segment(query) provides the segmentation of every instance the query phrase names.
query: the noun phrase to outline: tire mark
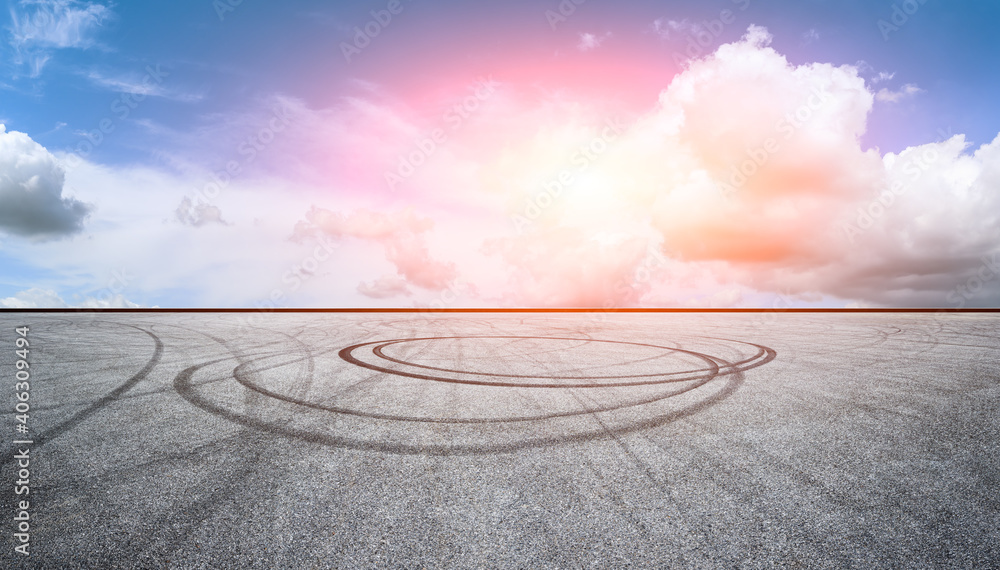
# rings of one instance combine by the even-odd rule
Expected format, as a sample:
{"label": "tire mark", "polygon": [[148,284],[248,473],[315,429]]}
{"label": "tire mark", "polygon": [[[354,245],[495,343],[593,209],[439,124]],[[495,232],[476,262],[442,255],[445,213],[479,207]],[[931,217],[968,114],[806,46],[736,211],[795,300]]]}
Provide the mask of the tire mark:
{"label": "tire mark", "polygon": [[[709,363],[709,368],[700,370],[645,374],[610,376],[587,376],[583,377],[565,376],[522,375],[457,371],[409,363],[387,357],[380,353],[379,349],[386,345],[404,342],[458,338],[511,338],[509,337],[426,337],[411,339],[400,339],[389,341],[376,341],[358,344],[342,349],[339,354],[342,359],[352,364],[380,372],[401,376],[434,381],[495,387],[554,388],[604,388],[653,385],[690,380],[699,377],[701,372],[710,372],[714,370],[710,356],[689,350],[659,346],[650,344],[595,339],[591,342],[619,344],[649,347],[687,354]],[[446,378],[391,369],[364,362],[353,356],[353,350],[374,344],[378,344],[372,352],[384,359],[411,366],[461,374],[513,378],[533,378],[578,380],[585,379],[647,378],[652,377],[659,378],[681,374],[696,374],[692,378],[611,383],[547,384],[534,384],[503,382],[492,382]],[[749,363],[763,356],[769,362],[769,357],[774,351],[766,347],[750,343],[743,343],[757,347],[758,353],[751,357],[733,364],[734,367]],[[518,337],[542,340],[579,340],[579,339],[559,337]]]}
{"label": "tire mark", "polygon": [[[122,384],[106,395],[60,424],[46,431],[34,438],[34,447],[38,448],[69,431],[96,413],[117,400],[124,394],[140,382],[145,379],[160,361],[164,350],[164,345],[158,336],[137,326],[129,325],[120,325],[136,329],[150,336],[155,342],[154,354],[144,367]],[[16,450],[12,449],[0,459],[0,464],[5,465],[13,460]]]}
{"label": "tire mark", "polygon": [[[421,445],[393,442],[360,440],[336,435],[318,433],[304,429],[291,427],[284,423],[278,424],[225,409],[196,392],[193,376],[203,366],[195,365],[183,370],[174,379],[175,389],[184,399],[207,412],[237,423],[275,435],[328,446],[405,455],[427,455],[446,456],[469,455],[489,455],[514,452],[525,449],[541,448],[556,445],[609,439],[619,435],[638,432],[662,426],[680,419],[695,415],[715,405],[735,393],[745,380],[741,370],[727,375],[728,381],[720,391],[705,399],[681,409],[619,427],[568,435],[548,435],[520,441],[491,444],[425,444]],[[774,359],[777,354],[768,347],[765,359],[750,365],[747,369],[759,366]]]}

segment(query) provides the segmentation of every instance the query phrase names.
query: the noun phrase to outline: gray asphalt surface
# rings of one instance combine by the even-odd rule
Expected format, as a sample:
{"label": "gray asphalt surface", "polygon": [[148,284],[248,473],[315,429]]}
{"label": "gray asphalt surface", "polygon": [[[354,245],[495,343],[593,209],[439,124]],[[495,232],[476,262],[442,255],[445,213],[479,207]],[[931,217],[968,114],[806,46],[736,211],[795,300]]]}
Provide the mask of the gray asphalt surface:
{"label": "gray asphalt surface", "polygon": [[[498,567],[861,568],[1000,567],[1000,315],[868,314],[268,314],[249,324],[240,314],[0,314],[0,388],[2,449],[0,483],[0,568],[159,568]],[[31,326],[31,557],[14,553],[14,332],[19,325]]]}

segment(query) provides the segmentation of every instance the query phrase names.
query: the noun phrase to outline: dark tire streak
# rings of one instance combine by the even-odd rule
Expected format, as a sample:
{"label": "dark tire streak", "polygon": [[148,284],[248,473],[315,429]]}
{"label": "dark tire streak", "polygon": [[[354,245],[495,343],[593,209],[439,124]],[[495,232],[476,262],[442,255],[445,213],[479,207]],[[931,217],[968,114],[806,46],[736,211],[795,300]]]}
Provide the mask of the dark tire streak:
{"label": "dark tire streak", "polygon": [[[137,326],[129,325],[120,325],[136,329],[146,334],[152,338],[155,344],[154,354],[144,367],[122,384],[106,395],[75,414],[67,420],[35,437],[33,441],[35,448],[42,446],[72,429],[96,413],[117,400],[124,394],[140,382],[145,379],[160,361],[164,350],[164,345],[158,336]],[[0,463],[4,465],[12,461],[16,450],[12,449],[9,453],[4,455]]]}
{"label": "dark tire streak", "polygon": [[[352,438],[312,432],[226,409],[210,401],[198,392],[194,376],[206,363],[188,367],[175,377],[173,385],[179,395],[197,407],[231,421],[270,433],[325,445],[400,454],[455,455],[475,455],[511,452],[516,450],[598,439],[617,439],[620,435],[659,426],[696,413],[730,396],[743,383],[743,372],[774,360],[777,352],[762,345],[732,341],[756,347],[758,351],[754,356],[734,363],[715,357],[687,350],[650,345],[643,345],[692,355],[711,364],[708,373],[683,380],[694,381],[693,385],[638,401],[596,408],[585,407],[582,411],[555,413],[532,417],[478,418],[449,419],[405,416],[369,412],[309,402],[263,388],[252,381],[251,377],[264,370],[279,368],[335,350],[319,351],[254,370],[250,365],[278,356],[272,355],[241,361],[231,375],[236,381],[253,392],[293,405],[334,413],[383,420],[437,424],[507,424],[517,422],[537,421],[588,414],[596,418],[596,414],[649,404],[693,390],[720,376],[730,376],[722,390],[704,400],[650,419],[615,428],[598,420],[599,429],[573,435],[545,436],[515,442],[492,444],[413,444],[358,440]],[[603,388],[680,382],[679,378],[663,381],[585,386]],[[345,361],[354,363],[350,351],[360,347],[386,342],[374,341],[341,349],[338,354]],[[390,371],[394,375],[441,381],[439,377]],[[522,388],[524,384],[488,382],[486,386]],[[573,385],[558,384],[547,387],[562,389],[578,387]],[[553,337],[488,337],[519,339],[523,338],[548,339]],[[634,345],[641,344],[616,341],[595,341]],[[379,369],[359,361],[362,368]],[[480,337],[429,337],[434,338],[484,338]],[[469,384],[475,382],[454,382],[444,379],[453,384]],[[560,338],[560,340],[583,340],[579,338]]]}
{"label": "dark tire streak", "polygon": [[[642,346],[684,353],[708,362],[711,367],[701,370],[632,375],[610,376],[590,376],[580,377],[566,376],[518,375],[468,372],[437,368],[414,364],[385,357],[378,351],[382,346],[400,342],[462,338],[509,338],[507,337],[428,337],[412,339],[401,339],[390,341],[377,341],[359,344],[342,349],[339,354],[343,360],[368,369],[394,375],[442,382],[497,387],[524,388],[607,388],[653,385],[692,380],[701,377],[700,372],[714,373],[719,369],[709,355],[687,350],[640,343],[594,339],[592,342],[596,342]],[[353,350],[374,344],[378,345],[372,352],[385,359],[411,366],[434,369],[460,374],[481,375],[517,378],[572,379],[600,379],[652,377],[660,378],[678,374],[693,374],[695,376],[660,380],[609,383],[547,384],[479,381],[448,378],[408,372],[382,367],[362,361],[353,356]],[[751,343],[741,343],[756,346],[758,353],[747,359],[735,363],[731,366],[737,367],[767,355],[770,349]],[[558,337],[517,337],[541,340],[578,340],[578,339]]]}
{"label": "dark tire streak", "polygon": [[192,376],[201,366],[192,366],[179,373],[174,381],[175,388],[180,395],[194,405],[208,412],[238,423],[276,435],[318,444],[353,449],[405,455],[433,455],[437,456],[484,455],[515,452],[519,450],[546,447],[556,445],[609,439],[616,435],[633,433],[657,427],[694,415],[720,402],[735,393],[744,380],[742,372],[730,375],[726,387],[716,394],[691,406],[659,416],[614,429],[559,437],[543,437],[526,441],[489,445],[459,445],[455,446],[433,445],[413,445],[383,442],[369,442],[336,436],[319,434],[310,431],[278,425],[221,408],[197,394],[193,388]]}

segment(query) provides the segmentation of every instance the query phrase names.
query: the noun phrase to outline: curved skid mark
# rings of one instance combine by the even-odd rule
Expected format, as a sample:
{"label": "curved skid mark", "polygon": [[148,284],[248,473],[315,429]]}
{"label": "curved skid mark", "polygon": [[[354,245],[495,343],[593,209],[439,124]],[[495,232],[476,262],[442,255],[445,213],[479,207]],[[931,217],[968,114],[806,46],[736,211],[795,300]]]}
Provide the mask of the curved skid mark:
{"label": "curved skid mark", "polygon": [[[352,364],[376,371],[399,376],[450,383],[500,387],[551,388],[604,388],[653,385],[697,379],[704,373],[717,373],[719,368],[709,355],[682,349],[648,344],[595,339],[590,342],[609,343],[642,346],[684,353],[710,363],[709,368],[691,371],[669,372],[646,374],[611,376],[566,376],[522,375],[460,371],[414,364],[388,357],[382,354],[379,349],[390,344],[413,341],[451,339],[462,338],[466,339],[483,338],[527,338],[541,340],[581,340],[574,338],[550,337],[431,337],[362,343],[346,347],[339,352],[340,358]],[[352,355],[357,348],[378,344],[373,350],[376,355],[384,359],[410,366],[459,374],[515,378],[579,379],[647,378],[652,377],[659,378],[681,374],[690,375],[686,377],[644,381],[608,383],[550,384],[481,381],[457,379],[409,372],[387,368],[364,362]],[[766,355],[770,349],[750,343],[741,343],[758,347],[758,353],[749,358],[725,366],[733,371]]]}
{"label": "curved skid mark", "polygon": [[395,415],[361,411],[352,409],[325,405],[294,398],[266,389],[250,381],[242,368],[246,363],[237,367],[233,374],[236,380],[245,387],[272,398],[309,408],[348,415],[384,420],[447,424],[480,424],[537,421],[600,412],[611,411],[648,404],[685,393],[708,383],[717,376],[717,371],[691,380],[702,380],[686,387],[639,401],[592,410],[555,413],[542,416],[521,416],[502,418],[474,418],[450,419]]}
{"label": "curved skid mark", "polygon": [[728,376],[727,386],[718,393],[688,407],[659,416],[620,427],[564,436],[546,436],[517,442],[488,445],[414,445],[385,442],[371,442],[330,435],[321,434],[297,428],[291,428],[284,424],[276,424],[227,410],[210,402],[196,393],[192,384],[192,377],[201,366],[188,367],[175,377],[174,385],[179,395],[194,405],[212,414],[240,424],[272,434],[328,446],[405,455],[455,456],[460,455],[486,455],[515,452],[520,450],[547,447],[555,445],[609,439],[622,435],[655,428],[698,413],[727,398],[735,392],[744,381],[743,371],[738,371]]}
{"label": "curved skid mark", "polygon": [[[159,362],[163,355],[164,345],[158,336],[149,331],[133,325],[119,325],[136,329],[150,336],[155,342],[154,354],[142,369],[112,391],[65,421],[34,438],[34,446],[39,447],[60,436],[75,427],[88,418],[118,399],[137,384],[146,378]],[[0,464],[5,464],[13,460],[14,449],[0,459]]]}
{"label": "curved skid mark", "polygon": [[[239,363],[233,370],[232,378],[251,391],[293,405],[338,414],[381,420],[438,424],[501,424],[547,420],[582,415],[592,415],[600,429],[566,435],[542,435],[516,441],[492,444],[413,444],[371,441],[314,432],[307,429],[289,427],[286,422],[274,422],[227,409],[212,402],[197,391],[205,382],[194,382],[194,375],[205,366],[230,359],[221,359],[188,367],[175,377],[173,385],[178,394],[192,404],[212,414],[261,431],[323,445],[401,454],[454,455],[492,454],[597,439],[616,438],[624,434],[656,427],[699,412],[731,395],[744,381],[743,371],[761,366],[775,359],[777,353],[768,347],[748,342],[714,339],[754,346],[758,351],[752,357],[732,363],[717,357],[682,349],[637,343],[574,338],[563,338],[563,340],[602,342],[645,346],[689,354],[710,363],[710,367],[700,371],[688,371],[683,373],[706,372],[689,378],[637,383],[601,384],[584,386],[601,388],[691,381],[691,385],[663,394],[657,394],[639,401],[569,412],[554,413],[531,417],[445,419],[382,414],[319,404],[269,390],[254,382],[254,376],[265,370],[279,368],[337,350],[336,348],[315,352],[307,349],[304,356],[254,369],[251,365],[276,358],[276,353],[250,359],[236,358]],[[681,409],[618,427],[608,426],[597,414],[650,404],[691,391],[720,377],[727,377],[723,389],[709,397]],[[395,375],[460,384],[480,384],[492,387],[538,387],[542,386],[508,383],[460,381],[385,369],[357,361],[359,366]],[[554,337],[431,337],[424,339],[410,339],[368,342],[341,349],[338,354],[344,361],[356,363],[351,351],[361,347],[417,340],[480,338],[507,338],[519,342],[526,339],[549,339]],[[570,388],[576,386],[557,383],[550,388]]]}
{"label": "curved skid mark", "polygon": [[[412,339],[401,339],[384,342],[373,348],[373,353],[383,359],[408,366],[419,368],[459,374],[511,378],[534,378],[579,380],[586,379],[602,379],[652,377],[711,372],[713,367],[702,369],[686,371],[631,375],[592,376],[519,375],[515,374],[465,371],[436,367],[408,362],[385,355],[383,349],[388,346],[401,343],[426,340],[493,338],[516,338],[520,340],[581,340],[577,339],[556,337],[508,337],[486,336],[473,336],[471,337],[436,337]],[[587,342],[570,348],[577,348],[591,342],[626,344],[661,349],[669,351],[686,353],[705,361],[705,355],[681,349],[647,344],[595,339],[587,339]],[[534,356],[560,351],[560,349],[530,353]],[[377,343],[381,341],[359,345],[355,345],[352,349]],[[583,387],[560,384],[554,387]],[[612,384],[600,384],[600,386],[615,386]],[[525,387],[535,387],[539,385],[529,385]],[[490,382],[489,385],[498,385]]]}

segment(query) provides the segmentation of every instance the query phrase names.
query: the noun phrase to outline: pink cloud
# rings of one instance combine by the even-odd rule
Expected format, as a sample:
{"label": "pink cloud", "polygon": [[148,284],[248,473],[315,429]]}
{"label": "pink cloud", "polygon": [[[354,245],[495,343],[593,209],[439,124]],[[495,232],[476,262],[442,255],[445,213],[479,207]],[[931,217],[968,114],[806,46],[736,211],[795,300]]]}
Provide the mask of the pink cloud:
{"label": "pink cloud", "polygon": [[[293,238],[303,238],[318,231],[335,238],[354,238],[382,244],[386,259],[396,267],[397,271],[409,284],[429,290],[442,290],[459,275],[454,264],[432,260],[423,235],[433,227],[433,221],[419,216],[409,209],[388,214],[362,210],[347,215],[313,206],[306,215],[306,221],[297,224]],[[380,285],[369,286],[362,284],[364,291],[381,293],[390,289],[386,287],[387,282],[383,281]]]}
{"label": "pink cloud", "polygon": [[[1000,245],[1000,230],[990,212],[1000,211],[1000,144],[995,141],[969,154],[961,137],[885,155],[860,143],[876,100],[887,100],[889,92],[874,93],[854,65],[793,64],[771,47],[771,36],[765,29],[751,25],[742,41],[723,45],[675,76],[643,113],[623,113],[602,101],[554,91],[529,98],[502,87],[451,131],[404,184],[403,193],[387,199],[383,181],[376,176],[371,184],[372,201],[393,214],[361,209],[350,215],[314,208],[306,219],[328,234],[382,244],[386,258],[409,285],[439,291],[459,273],[504,304],[526,306],[627,306],[671,298],[675,304],[732,304],[757,291],[816,300],[827,296],[874,304],[942,305],[957,281],[971,278]],[[442,106],[419,114],[389,105],[353,102],[350,116],[359,132],[378,132],[381,136],[355,139],[372,172],[380,175],[398,152],[413,150]],[[681,266],[711,269],[700,294],[672,275],[689,275]],[[432,259],[427,241],[433,226],[448,254],[457,264]],[[658,279],[635,279],[649,268],[651,246],[669,262],[657,262]],[[1000,278],[984,286],[984,299],[1000,299]],[[400,204],[418,204],[438,222],[401,208]],[[477,256],[457,256],[473,244]],[[916,93],[916,87],[904,86],[900,96]],[[364,291],[393,290],[371,284]]]}

